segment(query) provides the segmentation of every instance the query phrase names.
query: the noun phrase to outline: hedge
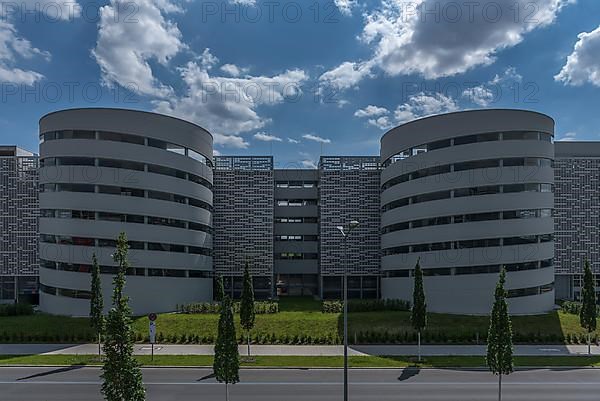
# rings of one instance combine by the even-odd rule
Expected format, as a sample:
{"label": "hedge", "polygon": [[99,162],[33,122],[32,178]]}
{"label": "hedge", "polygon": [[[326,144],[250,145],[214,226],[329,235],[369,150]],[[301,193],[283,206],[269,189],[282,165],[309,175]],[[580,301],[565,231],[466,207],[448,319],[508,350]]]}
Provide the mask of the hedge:
{"label": "hedge", "polygon": [[[363,312],[386,311],[406,311],[410,310],[410,303],[407,301],[395,299],[366,299],[362,300],[352,299],[348,301],[348,308],[349,312]],[[322,313],[343,313],[343,302],[339,300],[322,301]]]}
{"label": "hedge", "polygon": [[[216,302],[205,302],[201,303],[194,303],[176,306],[176,310],[180,313],[191,314],[216,314],[220,313],[220,303]],[[272,314],[280,312],[278,303],[271,301],[254,301],[255,314]],[[234,313],[239,313],[240,307],[240,302],[235,302],[233,305]]]}
{"label": "hedge", "polygon": [[23,303],[14,303],[10,304],[0,304],[0,316],[14,316],[29,315],[33,315],[34,311],[33,306],[29,304]]}
{"label": "hedge", "polygon": [[[582,304],[580,302],[572,301],[563,301],[561,305],[561,311],[565,313],[577,315],[581,314],[580,313]],[[596,309],[597,311],[597,315],[600,316],[600,306],[597,306]]]}

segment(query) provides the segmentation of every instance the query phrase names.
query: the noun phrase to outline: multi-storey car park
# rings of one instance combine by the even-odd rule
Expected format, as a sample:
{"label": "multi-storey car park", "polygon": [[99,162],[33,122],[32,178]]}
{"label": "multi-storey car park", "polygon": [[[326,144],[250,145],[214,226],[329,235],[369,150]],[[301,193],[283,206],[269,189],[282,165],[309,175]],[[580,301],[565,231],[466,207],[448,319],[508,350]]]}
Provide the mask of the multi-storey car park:
{"label": "multi-storey car park", "polygon": [[510,311],[514,314],[542,313],[551,310],[554,304],[554,222],[552,217],[554,176],[552,166],[554,121],[546,115],[515,110],[482,110],[454,113],[417,120],[390,130],[381,140],[381,201],[382,297],[409,299],[412,290],[414,265],[419,259],[424,271],[429,310],[437,312],[483,314],[489,312],[493,299],[493,290],[502,266],[507,270],[507,286]]}
{"label": "multi-storey car park", "polygon": [[[98,253],[107,300],[115,267],[111,257],[118,232],[125,231],[129,235],[131,263],[127,285],[135,313],[173,310],[176,304],[212,299],[212,271],[223,276],[228,292],[236,297],[240,295],[243,266],[247,260],[253,273],[257,298],[297,295],[340,298],[343,272],[349,272],[349,297],[411,299],[413,269],[418,257],[425,272],[425,287],[430,311],[488,314],[493,288],[502,265],[507,269],[511,313],[539,313],[550,309],[555,299],[578,298],[583,262],[587,258],[597,274],[600,263],[594,244],[600,235],[598,194],[600,142],[553,143],[553,120],[538,113],[515,110],[489,110],[462,112],[420,119],[390,130],[382,139],[381,156],[322,156],[317,169],[274,169],[272,156],[218,156],[213,163],[211,134],[191,123],[151,113],[109,109],[85,109],[56,112],[41,119],[41,167],[38,180],[37,155],[27,155],[26,170],[6,175],[23,190],[25,206],[3,211],[3,224],[26,227],[30,239],[39,212],[40,254],[15,255],[6,244],[14,238],[3,237],[2,298],[33,294],[39,259],[41,309],[52,313],[87,315],[88,307],[91,253]],[[348,239],[348,264],[339,227],[354,219],[361,223]],[[5,182],[0,188],[2,199],[20,197]],[[16,253],[25,253],[32,242],[23,236]],[[17,270],[10,267],[6,254],[23,262]],[[38,181],[43,191],[37,203]]]}
{"label": "multi-storey car park", "polygon": [[110,299],[115,264],[112,255],[119,232],[126,232],[129,241],[131,266],[128,270],[126,292],[130,296],[132,308],[136,314],[174,310],[177,304],[212,299],[212,210],[213,206],[212,135],[201,127],[179,119],[151,113],[116,109],[74,109],[49,114],[40,119],[40,211],[40,309],[50,313],[86,315],[89,310],[91,261],[93,252],[97,255],[101,270],[104,299]]}

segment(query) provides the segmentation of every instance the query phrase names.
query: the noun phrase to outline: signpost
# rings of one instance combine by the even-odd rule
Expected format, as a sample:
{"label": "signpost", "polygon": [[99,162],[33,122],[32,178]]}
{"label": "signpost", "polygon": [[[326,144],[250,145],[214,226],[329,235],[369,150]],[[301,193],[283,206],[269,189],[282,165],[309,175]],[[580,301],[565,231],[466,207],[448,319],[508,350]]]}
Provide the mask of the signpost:
{"label": "signpost", "polygon": [[151,313],[148,315],[149,323],[149,340],[151,344],[151,359],[153,362],[154,356],[154,346],[156,339],[156,322],[157,316],[155,313]]}

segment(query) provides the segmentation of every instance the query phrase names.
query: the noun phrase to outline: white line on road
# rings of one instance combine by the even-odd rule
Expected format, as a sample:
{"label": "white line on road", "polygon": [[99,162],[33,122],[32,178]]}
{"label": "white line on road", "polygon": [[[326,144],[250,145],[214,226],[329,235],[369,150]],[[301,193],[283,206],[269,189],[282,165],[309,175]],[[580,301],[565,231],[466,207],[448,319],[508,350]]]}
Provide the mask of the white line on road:
{"label": "white line on road", "polygon": [[[348,383],[352,386],[411,386],[415,385],[420,386],[428,385],[437,386],[477,386],[481,385],[488,386],[497,386],[497,382],[402,382],[360,382]],[[308,386],[339,386],[343,384],[342,382],[239,382],[234,386],[258,386],[262,385],[275,386],[307,385]],[[67,381],[63,382],[57,381],[0,381],[0,385],[29,385],[33,384],[50,385],[99,385],[103,382],[97,381]],[[516,382],[512,383],[503,383],[503,386],[575,386],[600,386],[599,382]],[[192,385],[222,385],[222,383],[214,382],[143,382],[147,386],[161,385],[159,386],[173,385],[177,386]]]}

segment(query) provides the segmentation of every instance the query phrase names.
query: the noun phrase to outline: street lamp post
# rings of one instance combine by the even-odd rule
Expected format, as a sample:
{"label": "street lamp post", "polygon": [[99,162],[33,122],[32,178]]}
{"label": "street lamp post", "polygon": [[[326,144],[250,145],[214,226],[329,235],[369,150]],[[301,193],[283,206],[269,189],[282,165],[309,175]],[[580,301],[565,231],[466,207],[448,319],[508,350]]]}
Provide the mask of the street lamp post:
{"label": "street lamp post", "polygon": [[348,254],[347,240],[352,230],[358,226],[360,222],[353,220],[349,222],[347,232],[342,225],[337,227],[343,237],[343,244],[345,256],[345,262],[343,278],[343,314],[344,320],[343,324],[344,328],[343,330],[344,344],[344,401],[348,401],[348,308],[347,275],[349,255]]}

